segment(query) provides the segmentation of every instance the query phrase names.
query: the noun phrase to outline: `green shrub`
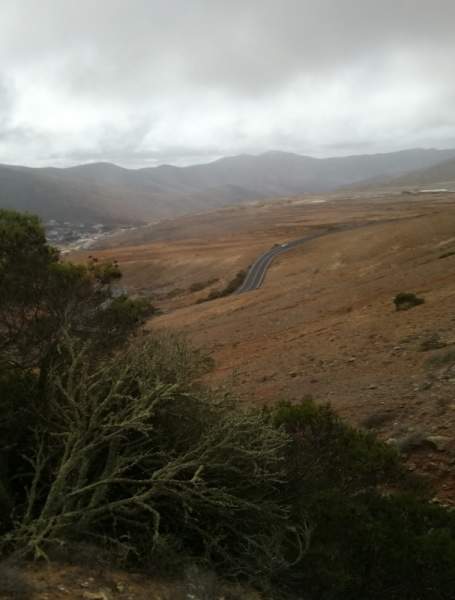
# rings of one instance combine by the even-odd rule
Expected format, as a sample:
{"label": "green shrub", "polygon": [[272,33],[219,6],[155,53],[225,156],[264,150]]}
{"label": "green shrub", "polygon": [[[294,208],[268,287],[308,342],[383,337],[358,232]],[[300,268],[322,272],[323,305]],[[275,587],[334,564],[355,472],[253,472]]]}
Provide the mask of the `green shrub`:
{"label": "green shrub", "polygon": [[314,526],[312,539],[313,543],[300,565],[300,577],[296,577],[296,582],[310,600],[323,599],[356,600],[360,598],[375,600],[431,600],[435,598],[447,600],[452,598],[455,579],[455,520],[453,515],[442,508],[425,503],[411,495],[382,495],[375,492],[368,492],[342,499],[338,494],[328,494],[313,508],[312,515]]}
{"label": "green shrub", "polygon": [[395,305],[397,311],[409,310],[409,309],[422,304],[426,301],[422,298],[418,297],[413,293],[407,293],[403,292],[396,295],[393,301]]}
{"label": "green shrub", "polygon": [[90,356],[79,343],[69,339],[59,348],[63,361],[50,375],[45,418],[35,426],[35,444],[28,458],[32,469],[15,485],[23,485],[27,492],[22,504],[15,509],[15,526],[3,539],[3,547],[39,557],[64,540],[90,540],[116,547],[119,556],[141,562],[153,560],[170,541],[183,553],[214,565],[226,575],[253,578],[256,582],[288,567],[288,563],[301,553],[306,528],[290,521],[290,508],[280,495],[284,475],[283,464],[287,435],[269,423],[259,411],[247,411],[199,393],[187,382],[189,378],[200,373],[200,361],[195,353],[192,365],[187,360],[189,354],[176,347],[174,337],[157,343],[152,339],[138,341],[121,355],[92,364]]}
{"label": "green shrub", "polygon": [[241,269],[235,276],[226,286],[222,291],[220,295],[225,296],[231,294],[237,290],[243,283],[246,277],[247,272]]}
{"label": "green shrub", "polygon": [[307,505],[313,493],[317,496],[327,489],[335,489],[344,494],[356,493],[386,485],[394,485],[403,481],[406,473],[395,450],[377,439],[371,434],[353,428],[341,421],[328,405],[318,405],[308,398],[300,404],[280,403],[272,412],[274,425],[283,427],[293,439],[293,443],[290,447],[287,463],[295,496],[305,499]]}
{"label": "green shrub", "polygon": [[311,542],[306,553],[281,585],[286,587],[289,597],[296,598],[301,593],[310,600],[405,599],[412,600],[451,599],[455,580],[455,516],[444,509],[430,504],[426,499],[426,486],[409,474],[402,465],[396,452],[369,434],[359,432],[343,423],[328,406],[318,406],[308,400],[299,405],[282,404],[272,411],[272,418],[276,425],[286,429],[293,441],[289,447],[286,463],[288,471],[286,497],[291,498],[296,523],[305,516],[311,528]]}
{"label": "green shrub", "polygon": [[198,299],[197,304],[227,296],[235,292],[243,283],[246,277],[247,272],[242,270],[238,272],[234,278],[221,290],[212,290],[206,298]]}

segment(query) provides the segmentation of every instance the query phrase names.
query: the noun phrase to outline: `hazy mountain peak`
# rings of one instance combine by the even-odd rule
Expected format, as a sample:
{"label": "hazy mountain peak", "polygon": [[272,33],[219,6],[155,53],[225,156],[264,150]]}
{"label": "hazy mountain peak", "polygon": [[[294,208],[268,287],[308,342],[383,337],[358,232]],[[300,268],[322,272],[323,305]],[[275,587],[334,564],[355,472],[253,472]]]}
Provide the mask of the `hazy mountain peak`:
{"label": "hazy mountain peak", "polygon": [[113,171],[118,170],[125,171],[130,170],[118,165],[117,164],[105,161],[101,161],[99,162],[91,162],[78,165],[68,168],[68,170],[105,170],[103,171],[109,170]]}
{"label": "hazy mountain peak", "polygon": [[[455,159],[455,150],[413,149],[399,152],[319,159],[292,153],[274,150],[258,155],[247,154],[222,158],[214,162],[185,167],[166,165],[141,169],[129,169],[107,162],[90,163],[69,168],[32,168],[0,166],[0,206],[32,211],[47,219],[82,222],[132,222],[152,220],[260,199],[297,195],[304,193],[322,193],[365,181],[386,181],[409,172],[434,168],[439,164]],[[424,180],[428,183],[435,173],[430,171]],[[439,179],[445,174],[438,170]],[[451,170],[449,163],[444,169]]]}

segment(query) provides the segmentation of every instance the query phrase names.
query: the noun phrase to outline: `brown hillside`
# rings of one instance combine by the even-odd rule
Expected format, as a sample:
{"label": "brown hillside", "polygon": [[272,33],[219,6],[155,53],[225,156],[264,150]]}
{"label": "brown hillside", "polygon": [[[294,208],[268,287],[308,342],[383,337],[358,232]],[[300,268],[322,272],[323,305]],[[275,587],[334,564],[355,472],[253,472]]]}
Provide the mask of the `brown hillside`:
{"label": "brown hillside", "polygon": [[[324,204],[291,203],[238,210],[229,220],[220,213],[184,221],[187,239],[182,239],[182,222],[168,223],[168,240],[161,229],[158,242],[100,252],[100,256],[117,256],[125,273],[125,283],[133,289],[155,289],[163,308],[169,312],[151,321],[150,326],[184,330],[196,343],[207,347],[215,359],[217,367],[209,377],[210,384],[227,383],[247,402],[271,403],[281,399],[297,400],[308,394],[321,402],[330,401],[339,413],[356,425],[373,426],[381,436],[400,440],[416,433],[441,437],[444,453],[433,448],[425,458],[425,468],[433,469],[442,494],[450,494],[454,484],[448,465],[455,457],[451,452],[455,413],[455,203],[449,195],[436,200],[414,199],[399,202],[397,196],[388,198],[332,200]],[[377,222],[365,228],[331,234],[280,257],[271,267],[262,290],[195,305],[196,299],[207,294],[207,290],[191,293],[186,290],[194,282],[217,277],[224,282],[275,242],[296,238],[311,228],[343,222],[368,222]],[[396,312],[393,302],[396,293],[413,292],[425,299],[425,304],[404,312]],[[184,290],[171,300],[165,296],[175,287]]]}

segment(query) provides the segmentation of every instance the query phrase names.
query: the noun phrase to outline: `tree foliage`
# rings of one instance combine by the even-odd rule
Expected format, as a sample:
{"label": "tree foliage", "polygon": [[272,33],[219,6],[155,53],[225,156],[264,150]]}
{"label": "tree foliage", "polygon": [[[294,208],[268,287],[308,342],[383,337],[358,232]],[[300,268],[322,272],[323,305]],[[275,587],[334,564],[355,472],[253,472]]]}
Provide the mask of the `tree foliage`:
{"label": "tree foliage", "polygon": [[59,252],[47,243],[44,231],[36,216],[0,209],[0,434],[2,438],[0,449],[0,509],[12,503],[10,473],[20,473],[25,467],[21,456],[30,444],[30,430],[46,407],[49,372],[63,361],[57,349],[63,337],[68,335],[85,342],[93,355],[100,352],[112,352],[119,343],[124,341],[153,310],[146,301],[129,299],[125,296],[114,297],[113,283],[119,280],[121,274],[116,264],[92,260],[86,265],[60,261]]}
{"label": "tree foliage", "polygon": [[[188,365],[181,371],[165,373],[160,367],[166,339],[135,342],[121,357],[109,358],[93,366],[86,348],[68,337],[58,349],[66,358],[50,376],[46,417],[35,426],[35,441],[28,457],[32,476],[25,472],[19,488],[27,491],[26,496],[16,498],[16,526],[5,538],[5,543],[35,557],[43,556],[51,546],[72,539],[109,540],[124,556],[144,561],[152,559],[167,545],[179,546],[183,554],[196,556],[208,564],[216,564],[228,575],[266,581],[271,575],[283,572],[302,555],[309,538],[305,524],[297,525],[290,519],[290,507],[279,498],[284,476],[284,449],[289,441],[287,435],[267,421],[259,411],[243,411],[227,402],[220,403],[181,385],[188,379]],[[193,374],[199,373],[206,363],[196,355],[192,364]]]}
{"label": "tree foliage", "polygon": [[95,258],[85,265],[61,261],[57,250],[47,244],[43,228],[35,216],[0,209],[0,365],[23,368],[42,368],[44,360],[48,360],[64,331],[82,339],[91,339],[95,346],[101,342],[107,347],[114,345],[123,340],[152,309],[146,301],[136,301],[123,296],[114,298],[112,285],[121,278],[121,273],[116,263],[99,263]]}

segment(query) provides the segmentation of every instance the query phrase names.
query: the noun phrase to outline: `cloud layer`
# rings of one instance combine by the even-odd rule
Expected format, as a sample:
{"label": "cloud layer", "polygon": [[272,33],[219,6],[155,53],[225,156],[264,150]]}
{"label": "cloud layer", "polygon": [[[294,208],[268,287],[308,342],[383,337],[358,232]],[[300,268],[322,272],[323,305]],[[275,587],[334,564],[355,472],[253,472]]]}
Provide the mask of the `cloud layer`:
{"label": "cloud layer", "polygon": [[39,0],[3,0],[0,21],[0,162],[40,165],[62,165],[93,160],[111,160],[131,167],[166,162],[184,164],[213,159],[221,155],[279,149],[321,156],[393,150],[413,146],[455,147],[455,95],[453,26],[455,11],[453,0],[322,0],[96,0]]}

